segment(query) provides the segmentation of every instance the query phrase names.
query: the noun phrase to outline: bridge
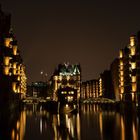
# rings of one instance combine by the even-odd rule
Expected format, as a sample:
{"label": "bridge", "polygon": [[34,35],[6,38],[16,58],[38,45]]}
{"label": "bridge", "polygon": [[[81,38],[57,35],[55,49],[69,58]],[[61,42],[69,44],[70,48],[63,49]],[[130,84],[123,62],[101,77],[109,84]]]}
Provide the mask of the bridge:
{"label": "bridge", "polygon": [[90,103],[88,104],[115,104],[116,102],[116,101],[111,99],[105,98],[89,98],[87,99],[81,100],[82,103],[86,104]]}
{"label": "bridge", "polygon": [[43,103],[47,102],[47,100],[43,98],[39,97],[27,97],[21,101],[24,103],[32,104],[35,103]]}

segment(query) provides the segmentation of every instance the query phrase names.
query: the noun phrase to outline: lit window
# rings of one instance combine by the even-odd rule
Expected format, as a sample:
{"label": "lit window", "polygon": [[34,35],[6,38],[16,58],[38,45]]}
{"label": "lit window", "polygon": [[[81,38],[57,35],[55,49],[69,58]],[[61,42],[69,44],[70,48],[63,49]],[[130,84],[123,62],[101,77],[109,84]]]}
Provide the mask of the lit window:
{"label": "lit window", "polygon": [[136,63],[131,63],[132,70],[133,69],[137,68],[136,67]]}
{"label": "lit window", "polygon": [[5,45],[6,47],[10,47],[10,43],[12,40],[12,38],[5,38]]}
{"label": "lit window", "polygon": [[17,46],[15,44],[13,47],[13,55],[17,55]]}
{"label": "lit window", "polygon": [[132,83],[132,92],[135,92],[136,90],[136,83]]}
{"label": "lit window", "polygon": [[10,59],[10,57],[4,57],[4,65],[7,65],[5,66],[9,65]]}
{"label": "lit window", "polygon": [[121,93],[124,93],[124,87],[121,87],[120,90]]}
{"label": "lit window", "polygon": [[10,68],[9,67],[5,67],[4,69],[4,73],[5,75],[9,75],[9,70]]}
{"label": "lit window", "polygon": [[69,91],[69,94],[74,94],[74,91]]}
{"label": "lit window", "polygon": [[131,54],[132,56],[135,55],[135,47],[132,47],[131,50]]}
{"label": "lit window", "polygon": [[132,76],[132,82],[136,82],[136,76]]}
{"label": "lit window", "polygon": [[121,59],[120,61],[120,65],[123,65],[123,61]]}
{"label": "lit window", "polygon": [[123,75],[123,71],[120,71],[120,75],[122,76]]}
{"label": "lit window", "polygon": [[136,37],[132,36],[130,38],[130,46],[134,46],[135,44],[135,38]]}
{"label": "lit window", "polygon": [[16,87],[16,82],[13,82],[12,84],[12,88],[15,93],[17,92]]}
{"label": "lit window", "polygon": [[66,91],[62,91],[61,94],[67,94],[67,92]]}
{"label": "lit window", "polygon": [[125,83],[121,82],[121,86],[125,85],[123,84]]}
{"label": "lit window", "polygon": [[120,65],[120,70],[123,70],[123,65]]}
{"label": "lit window", "polygon": [[123,51],[121,49],[120,52],[119,57],[122,58],[123,56]]}
{"label": "lit window", "polygon": [[13,63],[13,68],[16,69],[16,63]]}
{"label": "lit window", "polygon": [[16,69],[13,69],[13,75],[16,75]]}
{"label": "lit window", "polygon": [[123,81],[123,77],[120,77],[120,80]]}

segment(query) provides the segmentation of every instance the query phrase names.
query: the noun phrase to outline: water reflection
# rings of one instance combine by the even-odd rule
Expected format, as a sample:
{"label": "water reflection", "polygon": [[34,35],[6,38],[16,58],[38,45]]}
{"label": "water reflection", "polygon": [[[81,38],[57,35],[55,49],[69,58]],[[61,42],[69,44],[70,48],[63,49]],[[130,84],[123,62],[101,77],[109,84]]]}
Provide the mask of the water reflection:
{"label": "water reflection", "polygon": [[[91,137],[93,136],[94,139],[105,140],[138,140],[139,138],[140,129],[139,124],[139,119],[135,112],[129,110],[129,111],[118,112],[111,110],[103,110],[101,106],[93,105],[83,105],[82,108],[83,111],[81,115],[83,118],[83,116],[86,117],[87,123],[82,123],[82,129],[86,126],[87,129],[90,130],[87,128],[92,128],[93,132],[92,133],[93,135],[91,136],[91,132],[81,133],[84,136],[85,135],[89,137],[86,139],[92,139]],[[93,119],[90,118],[92,115]],[[90,123],[87,122],[90,121]]]}
{"label": "water reflection", "polygon": [[32,104],[28,105],[25,105],[23,110],[21,112],[14,116],[9,118],[8,116],[0,118],[1,123],[2,125],[2,121],[4,128],[1,124],[1,132],[0,135],[3,139],[20,140],[28,140],[32,139],[36,140],[40,139],[41,140],[51,139],[56,140],[95,140],[132,140],[138,140],[140,132],[139,119],[136,115],[135,113],[129,112],[117,112],[113,110],[104,110],[100,107],[102,106],[94,105],[81,105],[79,111],[79,113],[75,114],[52,114],[45,110],[40,106],[36,104]]}

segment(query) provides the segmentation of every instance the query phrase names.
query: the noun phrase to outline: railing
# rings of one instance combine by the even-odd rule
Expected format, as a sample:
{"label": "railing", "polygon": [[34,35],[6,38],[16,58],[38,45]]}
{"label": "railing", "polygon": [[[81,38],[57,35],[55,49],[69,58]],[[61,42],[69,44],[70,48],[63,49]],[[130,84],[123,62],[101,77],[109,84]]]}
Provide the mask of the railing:
{"label": "railing", "polygon": [[47,102],[47,100],[43,99],[39,97],[40,98],[34,97],[25,97],[27,98],[21,101],[24,103],[40,103]]}
{"label": "railing", "polygon": [[103,104],[110,104],[108,103],[112,104],[116,103],[116,101],[111,99],[105,98],[88,98],[90,99],[85,99],[80,102],[85,103],[90,103]]}

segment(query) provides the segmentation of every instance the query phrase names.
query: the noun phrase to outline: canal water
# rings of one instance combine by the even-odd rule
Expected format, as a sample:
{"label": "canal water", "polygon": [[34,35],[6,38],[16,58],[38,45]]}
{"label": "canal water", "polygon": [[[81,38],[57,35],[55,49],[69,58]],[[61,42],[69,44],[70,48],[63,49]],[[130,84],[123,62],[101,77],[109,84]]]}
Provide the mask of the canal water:
{"label": "canal water", "polygon": [[86,104],[81,105],[78,113],[70,114],[52,114],[46,110],[44,110],[42,106],[38,106],[37,104],[29,104],[24,106],[24,108],[15,115],[10,114],[1,118],[0,129],[0,139],[5,140],[139,140],[140,132],[140,121],[138,116],[133,112],[129,112],[123,113],[125,112],[116,111],[108,109],[102,109],[102,107],[98,105]]}

